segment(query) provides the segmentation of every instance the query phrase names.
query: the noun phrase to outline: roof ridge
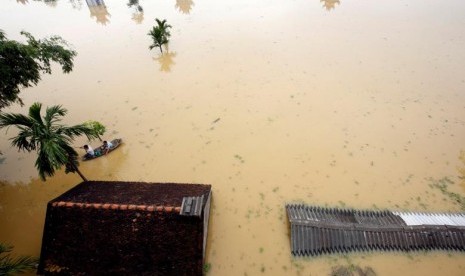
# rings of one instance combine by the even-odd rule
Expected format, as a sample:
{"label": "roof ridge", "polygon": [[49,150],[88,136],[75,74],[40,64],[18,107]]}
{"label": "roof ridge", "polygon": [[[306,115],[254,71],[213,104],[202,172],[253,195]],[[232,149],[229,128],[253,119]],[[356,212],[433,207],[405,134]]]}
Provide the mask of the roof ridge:
{"label": "roof ridge", "polygon": [[99,203],[89,203],[73,202],[57,201],[50,204],[54,207],[83,208],[105,209],[118,210],[133,210],[153,212],[155,211],[160,212],[167,212],[167,213],[171,212],[180,213],[181,209],[181,206],[161,205],[143,205],[129,204]]}

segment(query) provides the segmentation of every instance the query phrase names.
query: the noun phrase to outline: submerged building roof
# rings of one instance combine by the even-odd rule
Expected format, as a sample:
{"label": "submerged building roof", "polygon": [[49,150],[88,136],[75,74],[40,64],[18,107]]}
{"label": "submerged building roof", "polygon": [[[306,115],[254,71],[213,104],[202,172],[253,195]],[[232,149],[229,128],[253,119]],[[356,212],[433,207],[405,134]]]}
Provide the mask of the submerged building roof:
{"label": "submerged building roof", "polygon": [[328,253],[348,252],[358,250],[400,250],[404,251],[436,249],[445,249],[465,251],[465,213],[424,213],[380,211],[363,211],[350,209],[324,208],[299,204],[291,204],[286,206],[288,217],[291,224],[291,251],[294,256],[311,256]]}
{"label": "submerged building roof", "polygon": [[211,185],[192,184],[89,181],[81,183],[48,203],[39,268],[38,273],[43,274],[94,275],[202,275],[206,244],[211,195]]}
{"label": "submerged building roof", "polygon": [[184,197],[200,196],[208,193],[211,187],[209,185],[195,184],[156,183],[134,182],[116,182],[94,181],[88,181],[78,185],[51,201],[54,202],[97,203],[125,204],[146,205],[152,205],[181,206]]}

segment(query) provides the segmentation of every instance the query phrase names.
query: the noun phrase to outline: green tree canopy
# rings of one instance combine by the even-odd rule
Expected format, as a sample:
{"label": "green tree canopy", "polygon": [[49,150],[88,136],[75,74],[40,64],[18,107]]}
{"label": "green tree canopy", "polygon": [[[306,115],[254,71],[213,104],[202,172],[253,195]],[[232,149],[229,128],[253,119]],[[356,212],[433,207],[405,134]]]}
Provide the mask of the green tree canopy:
{"label": "green tree canopy", "polygon": [[170,31],[167,29],[172,27],[171,25],[167,24],[167,22],[165,19],[161,21],[159,19],[155,19],[156,23],[157,21],[157,26],[153,26],[152,30],[149,31],[148,35],[152,37],[153,41],[152,45],[149,46],[150,51],[151,50],[156,47],[158,47],[163,54],[162,45],[169,43]]}
{"label": "green tree canopy", "polygon": [[61,118],[67,114],[67,110],[58,105],[47,107],[44,116],[41,115],[42,103],[34,103],[29,109],[28,117],[22,114],[8,113],[0,112],[0,129],[5,127],[14,126],[19,129],[19,133],[14,137],[10,139],[13,146],[23,151],[37,151],[38,155],[35,165],[42,180],[49,176],[53,176],[56,170],[60,169],[62,166],[66,166],[66,173],[71,172],[77,172],[85,182],[87,180],[79,170],[78,154],[71,145],[75,138],[84,134],[89,140],[97,138],[95,131],[84,124],[69,126],[60,124]]}
{"label": "green tree canopy", "polygon": [[30,87],[36,85],[41,78],[41,73],[51,74],[51,62],[55,62],[61,65],[63,73],[69,73],[73,67],[73,60],[77,53],[70,48],[65,40],[58,36],[53,36],[42,40],[34,38],[30,33],[22,31],[21,34],[26,37],[28,43],[23,43],[16,41],[7,39],[4,32],[0,29],[0,109],[10,105],[15,102],[24,105],[21,99],[18,95],[22,88]]}
{"label": "green tree canopy", "polygon": [[97,121],[90,120],[83,123],[85,124],[85,125],[93,130],[95,134],[98,138],[101,142],[102,141],[101,136],[106,132],[106,128],[104,125]]}

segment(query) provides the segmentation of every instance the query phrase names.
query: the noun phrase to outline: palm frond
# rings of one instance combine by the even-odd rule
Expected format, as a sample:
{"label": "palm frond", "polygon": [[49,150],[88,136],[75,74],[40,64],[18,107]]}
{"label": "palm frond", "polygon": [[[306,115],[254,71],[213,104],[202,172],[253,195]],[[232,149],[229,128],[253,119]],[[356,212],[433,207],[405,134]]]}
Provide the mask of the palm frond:
{"label": "palm frond", "polygon": [[44,180],[48,177],[54,175],[56,170],[60,169],[63,164],[66,164],[67,158],[66,153],[60,146],[55,144],[52,142],[48,142],[46,143],[42,143],[38,152],[38,157],[35,163],[36,168],[38,169],[40,178]]}
{"label": "palm frond", "polygon": [[165,19],[161,20],[160,21],[157,17],[155,20],[157,23],[159,27],[164,26],[162,25],[167,22],[166,21]]}
{"label": "palm frond", "polygon": [[22,256],[14,258],[9,254],[3,255],[2,254],[11,252],[13,247],[4,243],[0,243],[0,275],[10,275],[22,273],[36,268],[37,264],[37,259],[29,256]]}
{"label": "palm frond", "polygon": [[62,146],[63,150],[67,153],[67,161],[69,162],[71,161],[77,165],[78,165],[77,158],[78,160],[79,155],[75,150],[75,149],[68,144],[63,144]]}
{"label": "palm frond", "polygon": [[6,256],[0,260],[0,275],[10,275],[23,273],[29,270],[35,269],[37,265],[37,259],[34,258],[29,256],[21,256],[16,258],[12,258],[12,257],[8,255]]}
{"label": "palm frond", "polygon": [[42,118],[40,112],[41,112],[42,104],[37,102],[34,102],[29,109],[29,116],[31,121],[35,124],[37,124],[41,126],[44,126]]}
{"label": "palm frond", "polygon": [[36,143],[34,137],[34,135],[30,128],[18,127],[20,131],[16,137],[11,138],[11,142],[12,146],[16,147],[21,151],[27,151],[29,152],[36,149]]}
{"label": "palm frond", "polygon": [[0,243],[0,254],[4,253],[11,252],[13,248],[13,246],[3,243]]}
{"label": "palm frond", "polygon": [[78,136],[84,135],[90,140],[92,140],[98,138],[97,134],[92,128],[87,125],[83,124],[79,124],[79,125],[70,126],[70,127],[65,126],[61,126],[56,132],[58,133],[56,134],[61,134],[65,135],[70,138],[73,139]]}
{"label": "palm frond", "polygon": [[172,26],[168,24],[167,25],[167,21],[166,19],[160,20],[158,18],[156,19],[155,19],[157,23],[158,27],[163,28],[161,29],[171,28]]}
{"label": "palm frond", "polygon": [[61,119],[58,118],[64,116],[67,114],[67,109],[64,108],[60,105],[53,105],[55,106],[47,107],[46,112],[44,118],[45,124],[49,127],[53,124],[61,120]]}
{"label": "palm frond", "polygon": [[156,19],[158,26],[154,26],[153,25],[152,30],[149,31],[148,35],[152,37],[153,41],[153,42],[149,47],[150,51],[151,50],[156,47],[159,47],[161,51],[161,46],[168,43],[168,38],[170,35],[166,28],[167,26],[170,27],[169,25],[164,25],[166,22],[166,20],[161,21],[158,19]]}
{"label": "palm frond", "polygon": [[22,114],[8,113],[0,113],[0,128],[2,128],[15,125],[20,125],[28,127],[32,127],[33,123],[30,118]]}
{"label": "palm frond", "polygon": [[62,165],[66,163],[68,159],[68,155],[66,149],[63,147],[68,143],[64,141],[58,138],[59,139],[53,139],[46,141],[42,141],[40,151],[44,153],[48,157],[49,161],[55,169],[59,169]]}

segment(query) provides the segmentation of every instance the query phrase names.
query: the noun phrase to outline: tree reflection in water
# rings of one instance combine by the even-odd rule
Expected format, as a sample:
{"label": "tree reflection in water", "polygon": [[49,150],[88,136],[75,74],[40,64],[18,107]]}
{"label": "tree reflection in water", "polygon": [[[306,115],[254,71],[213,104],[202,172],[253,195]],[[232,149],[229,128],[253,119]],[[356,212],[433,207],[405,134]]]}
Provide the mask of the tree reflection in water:
{"label": "tree reflection in water", "polygon": [[143,22],[144,18],[144,12],[143,7],[139,4],[139,0],[129,0],[128,4],[126,5],[130,8],[134,8],[134,12],[133,13],[132,18],[137,24],[141,24]]}
{"label": "tree reflection in water", "polygon": [[132,16],[132,20],[134,20],[137,24],[141,24],[143,22],[144,18],[144,13],[142,12],[136,12],[138,13],[134,12]]}
{"label": "tree reflection in water", "polygon": [[80,10],[82,6],[82,4],[81,0],[69,0],[69,2],[71,5],[73,9],[75,9]]}
{"label": "tree reflection in water", "polygon": [[[56,7],[59,0],[32,0],[35,2],[42,2],[46,4],[48,6],[54,8],[52,7]],[[75,9],[80,10],[82,6],[82,1],[80,0],[69,0],[69,2],[71,5],[73,9]],[[16,0],[16,2],[25,5],[29,3],[29,1],[27,0]]]}
{"label": "tree reflection in water", "polygon": [[191,0],[176,0],[176,4],[175,7],[181,12],[185,14],[189,14],[191,10],[194,5],[194,2]]}
{"label": "tree reflection in water", "polygon": [[319,1],[323,3],[323,7],[328,11],[333,10],[331,9],[335,9],[335,6],[340,4],[340,1],[338,0],[321,0]]}
{"label": "tree reflection in water", "polygon": [[173,59],[176,57],[176,52],[170,52],[168,48],[167,46],[165,52],[158,55],[158,58],[155,58],[154,56],[153,60],[155,60],[159,62],[160,66],[160,71],[165,72],[169,72],[171,71],[171,67],[176,64],[175,63]]}
{"label": "tree reflection in water", "polygon": [[57,2],[59,1],[55,0],[43,0],[44,3],[48,6],[53,8],[57,6]]}
{"label": "tree reflection in water", "polygon": [[110,22],[109,19],[111,16],[108,12],[105,4],[103,0],[86,0],[86,2],[90,12],[90,17],[93,18],[95,17],[97,22],[103,25],[105,25]]}

